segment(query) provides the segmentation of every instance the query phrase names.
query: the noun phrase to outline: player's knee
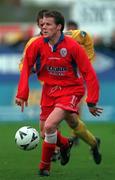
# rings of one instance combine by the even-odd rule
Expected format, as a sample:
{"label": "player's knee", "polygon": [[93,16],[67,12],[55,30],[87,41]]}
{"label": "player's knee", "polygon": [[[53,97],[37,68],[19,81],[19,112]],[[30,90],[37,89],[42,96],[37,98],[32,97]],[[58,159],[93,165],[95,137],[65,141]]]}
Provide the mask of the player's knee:
{"label": "player's knee", "polygon": [[73,129],[77,127],[78,126],[78,122],[74,120],[71,120],[69,123],[70,127]]}
{"label": "player's knee", "polygon": [[45,123],[44,129],[45,127],[45,132],[50,133],[54,132],[55,129],[54,128],[52,124],[53,123]]}

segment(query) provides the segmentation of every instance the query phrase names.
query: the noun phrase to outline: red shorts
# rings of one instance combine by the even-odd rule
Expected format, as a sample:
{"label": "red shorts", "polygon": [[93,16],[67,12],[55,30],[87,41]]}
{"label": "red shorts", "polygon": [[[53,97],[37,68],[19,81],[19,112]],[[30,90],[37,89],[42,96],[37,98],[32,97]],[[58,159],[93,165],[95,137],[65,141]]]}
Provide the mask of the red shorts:
{"label": "red shorts", "polygon": [[77,113],[78,113],[79,107],[79,105],[80,101],[84,94],[84,89],[80,92],[75,90],[76,87],[69,87],[51,86],[45,85],[43,88],[41,102],[41,108],[40,119],[41,121],[45,121],[49,115],[53,110],[55,107],[59,107],[65,110],[70,111]]}

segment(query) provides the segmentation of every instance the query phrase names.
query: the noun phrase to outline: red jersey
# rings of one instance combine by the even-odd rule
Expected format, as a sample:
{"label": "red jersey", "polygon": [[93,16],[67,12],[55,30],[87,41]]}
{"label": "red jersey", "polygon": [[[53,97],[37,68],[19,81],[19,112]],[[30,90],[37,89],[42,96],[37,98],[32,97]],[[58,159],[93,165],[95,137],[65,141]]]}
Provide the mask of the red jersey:
{"label": "red jersey", "polygon": [[30,71],[32,67],[35,63],[37,60],[38,79],[50,85],[55,86],[55,85],[62,86],[76,86],[78,87],[78,91],[83,91],[84,87],[84,79],[86,82],[87,90],[88,94],[87,99],[86,101],[90,103],[97,103],[99,96],[99,86],[95,71],[94,70],[88,58],[84,49],[74,40],[71,37],[65,36],[62,34],[59,39],[58,43],[53,46],[49,45],[48,39],[41,37],[35,39],[26,50],[26,53],[24,57],[24,64],[22,70],[18,87],[18,90],[17,97],[26,100],[28,99],[29,89],[28,80]]}

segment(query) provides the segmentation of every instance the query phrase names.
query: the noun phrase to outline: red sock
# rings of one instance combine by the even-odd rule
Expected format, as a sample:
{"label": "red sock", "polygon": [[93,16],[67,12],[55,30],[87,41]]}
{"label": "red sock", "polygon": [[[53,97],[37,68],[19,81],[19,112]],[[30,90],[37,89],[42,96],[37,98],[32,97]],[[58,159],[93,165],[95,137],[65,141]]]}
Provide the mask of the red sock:
{"label": "red sock", "polygon": [[51,160],[51,158],[55,149],[56,144],[51,144],[44,141],[42,145],[42,156],[41,161],[39,165],[40,170],[41,169],[50,170]]}
{"label": "red sock", "polygon": [[57,141],[56,145],[60,147],[64,147],[64,148],[68,147],[69,143],[68,142],[68,138],[62,136],[60,132],[58,130],[57,133]]}

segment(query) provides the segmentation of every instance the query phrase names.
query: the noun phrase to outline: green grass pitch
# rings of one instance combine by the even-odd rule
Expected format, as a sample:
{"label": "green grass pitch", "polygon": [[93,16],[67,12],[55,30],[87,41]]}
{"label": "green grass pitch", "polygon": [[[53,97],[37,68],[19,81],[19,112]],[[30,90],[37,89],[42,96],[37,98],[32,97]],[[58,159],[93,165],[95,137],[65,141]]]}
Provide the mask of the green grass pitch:
{"label": "green grass pitch", "polygon": [[[50,177],[39,177],[37,173],[37,167],[40,160],[41,143],[39,143],[38,147],[34,150],[27,152],[18,149],[15,143],[14,138],[16,130],[22,126],[26,125],[30,125],[38,129],[38,124],[34,122],[35,123],[29,122],[24,122],[22,123],[0,123],[0,180],[36,180],[40,179],[55,180],[61,179],[60,180],[97,180],[115,180],[115,123],[87,123],[87,127],[97,136],[101,137],[101,150],[103,158],[101,165],[97,165],[93,162],[92,157],[89,152],[89,147],[83,142],[81,140],[79,146],[73,147],[71,153],[71,158],[69,163],[65,166],[61,166],[59,162],[52,162],[52,169]],[[68,128],[65,123],[62,123],[61,127],[63,134],[69,136],[71,131]]]}

